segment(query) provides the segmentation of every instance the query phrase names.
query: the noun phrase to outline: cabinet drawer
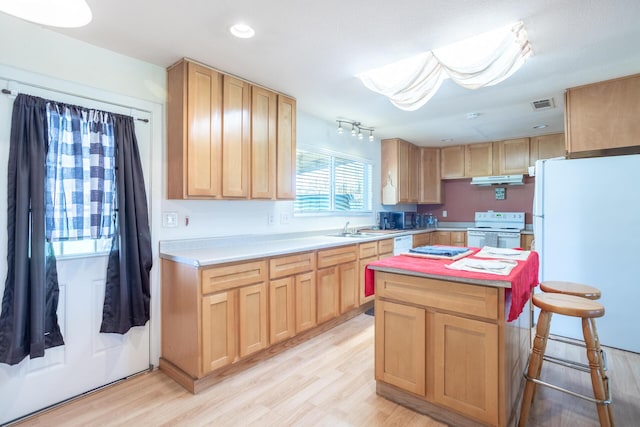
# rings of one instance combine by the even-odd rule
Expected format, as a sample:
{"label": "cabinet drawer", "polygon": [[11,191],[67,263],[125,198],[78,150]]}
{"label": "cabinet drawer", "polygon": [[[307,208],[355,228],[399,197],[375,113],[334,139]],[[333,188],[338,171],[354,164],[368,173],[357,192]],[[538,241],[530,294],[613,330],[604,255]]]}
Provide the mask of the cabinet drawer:
{"label": "cabinet drawer", "polygon": [[423,306],[491,319],[498,319],[498,289],[493,287],[469,285],[441,280],[388,273],[376,271],[375,276],[375,287],[377,296]]}
{"label": "cabinet drawer", "polygon": [[366,258],[377,256],[378,252],[378,246],[377,242],[366,242],[368,243],[363,243],[359,244],[359,259]]}
{"label": "cabinet drawer", "polygon": [[317,262],[317,269],[354,261],[357,259],[357,247],[353,245],[318,251]]}
{"label": "cabinet drawer", "polygon": [[227,265],[209,268],[202,270],[201,276],[202,284],[202,293],[205,294],[233,288],[246,285],[262,282],[267,280],[267,264],[266,260]]}
{"label": "cabinet drawer", "polygon": [[278,278],[315,270],[315,257],[313,252],[304,253],[269,259],[269,274],[271,279]]}
{"label": "cabinet drawer", "polygon": [[394,243],[393,239],[386,239],[384,240],[379,240],[378,243],[378,254],[384,254],[393,253],[394,247]]}

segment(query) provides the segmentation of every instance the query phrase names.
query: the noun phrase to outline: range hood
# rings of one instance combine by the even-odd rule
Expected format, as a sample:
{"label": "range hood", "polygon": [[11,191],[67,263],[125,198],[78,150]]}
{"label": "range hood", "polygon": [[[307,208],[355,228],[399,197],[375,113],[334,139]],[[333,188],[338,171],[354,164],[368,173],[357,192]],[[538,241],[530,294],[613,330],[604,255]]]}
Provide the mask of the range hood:
{"label": "range hood", "polygon": [[517,175],[510,175],[494,176],[476,177],[472,178],[471,183],[473,185],[486,186],[503,184],[514,185],[523,185],[523,174]]}

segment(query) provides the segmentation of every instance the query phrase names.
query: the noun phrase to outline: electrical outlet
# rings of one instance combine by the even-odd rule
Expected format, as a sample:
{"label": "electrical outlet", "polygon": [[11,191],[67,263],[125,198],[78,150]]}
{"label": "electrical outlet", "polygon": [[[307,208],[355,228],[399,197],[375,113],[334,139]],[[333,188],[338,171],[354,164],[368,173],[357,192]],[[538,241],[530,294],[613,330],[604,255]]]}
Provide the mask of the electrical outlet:
{"label": "electrical outlet", "polygon": [[267,219],[268,225],[274,225],[275,223],[275,215],[269,213]]}
{"label": "electrical outlet", "polygon": [[447,217],[448,213],[446,210],[443,210],[442,213],[442,217],[445,218]]}
{"label": "electrical outlet", "polygon": [[289,224],[290,220],[290,217],[288,213],[281,213],[280,216],[280,223],[283,224]]}

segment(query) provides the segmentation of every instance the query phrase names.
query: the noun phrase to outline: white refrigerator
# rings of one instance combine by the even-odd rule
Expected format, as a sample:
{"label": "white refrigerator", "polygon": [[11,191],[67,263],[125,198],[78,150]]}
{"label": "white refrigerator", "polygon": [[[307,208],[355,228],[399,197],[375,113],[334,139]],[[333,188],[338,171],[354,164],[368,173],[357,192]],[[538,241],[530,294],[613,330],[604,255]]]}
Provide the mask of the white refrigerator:
{"label": "white refrigerator", "polygon": [[[559,159],[536,161],[533,218],[535,249],[540,255],[540,281],[571,281],[595,286],[601,290],[602,295],[599,301],[605,308],[605,316],[596,320],[600,342],[604,345],[640,353],[640,154],[571,160]],[[583,339],[580,319],[554,314],[551,323],[551,334]]]}

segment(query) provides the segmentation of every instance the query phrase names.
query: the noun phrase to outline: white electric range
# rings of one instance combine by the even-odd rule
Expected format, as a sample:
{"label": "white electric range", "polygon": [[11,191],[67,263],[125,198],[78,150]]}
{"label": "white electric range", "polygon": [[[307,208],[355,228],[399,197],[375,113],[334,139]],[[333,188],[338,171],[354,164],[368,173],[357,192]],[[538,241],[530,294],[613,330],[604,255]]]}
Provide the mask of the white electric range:
{"label": "white electric range", "polygon": [[488,211],[488,212],[475,212],[475,226],[467,229],[467,246],[472,247],[478,247],[489,246],[503,248],[513,248],[520,247],[520,234],[525,226],[525,216],[524,212],[498,212]]}

